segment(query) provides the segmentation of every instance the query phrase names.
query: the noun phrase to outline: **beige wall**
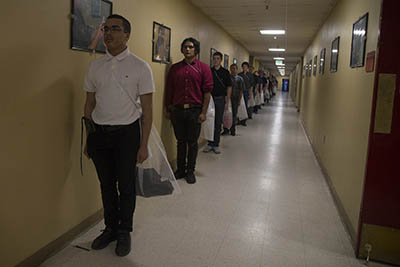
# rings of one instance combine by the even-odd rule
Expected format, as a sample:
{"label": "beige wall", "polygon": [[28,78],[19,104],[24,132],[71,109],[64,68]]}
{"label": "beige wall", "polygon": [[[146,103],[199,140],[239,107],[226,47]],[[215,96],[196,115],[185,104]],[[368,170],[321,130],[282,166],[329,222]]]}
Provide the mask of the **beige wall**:
{"label": "beige wall", "polygon": [[[381,1],[377,0],[340,0],[304,55],[304,62],[307,62],[317,54],[319,58],[321,48],[327,48],[325,72],[323,76],[318,75],[304,78],[303,80],[301,117],[304,121],[306,130],[331,180],[346,214],[353,237],[357,229],[364,177],[370,120],[374,77],[374,73],[366,73],[364,68],[350,68],[350,58],[352,25],[356,20],[369,11],[369,19],[366,52],[377,49],[378,29]],[[340,36],[338,72],[334,73],[329,72],[331,43],[336,36]]]}
{"label": "beige wall", "polygon": [[[70,40],[70,22],[69,17],[71,0],[63,0],[26,1],[5,1],[2,6],[1,26],[9,31],[0,44],[1,58],[2,87],[0,101],[0,119],[2,126],[0,133],[0,162],[1,172],[0,187],[3,191],[0,195],[0,235],[1,267],[13,266],[68,231],[101,208],[99,187],[92,163],[84,159],[84,177],[79,174],[80,120],[85,97],[82,87],[84,76],[90,61],[102,55],[91,55],[85,52],[74,51],[69,48]],[[152,32],[153,20],[172,28],[171,55],[173,62],[181,61],[180,44],[185,37],[192,36],[201,41],[201,60],[208,63],[210,46],[230,55],[230,64],[235,56],[239,63],[249,59],[249,53],[213,22],[209,20],[186,0],[114,0],[114,12],[124,14],[132,23],[133,29],[129,45],[131,50],[146,61],[151,62]],[[171,161],[175,156],[175,141],[170,123],[163,119],[162,108],[166,65],[151,63],[154,75],[157,90],[154,99],[154,122],[164,141]]]}

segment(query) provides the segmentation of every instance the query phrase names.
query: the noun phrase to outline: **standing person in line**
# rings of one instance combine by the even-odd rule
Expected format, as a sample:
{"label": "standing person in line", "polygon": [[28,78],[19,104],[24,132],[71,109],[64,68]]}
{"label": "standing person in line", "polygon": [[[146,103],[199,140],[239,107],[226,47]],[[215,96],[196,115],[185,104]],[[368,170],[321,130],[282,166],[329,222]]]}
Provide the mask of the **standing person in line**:
{"label": "standing person in line", "polygon": [[184,56],[183,60],[173,65],[168,74],[166,88],[166,115],[167,119],[171,119],[177,141],[177,170],[174,176],[178,179],[185,178],[188,183],[192,184],[196,182],[195,171],[196,160],[198,151],[198,139],[200,135],[201,125],[206,119],[206,115],[210,98],[210,94],[213,88],[213,80],[211,71],[208,65],[196,59],[196,55],[200,52],[200,44],[195,38],[186,38],[181,45],[181,51]]}
{"label": "standing person in line", "polygon": [[[213,54],[213,66],[211,69],[213,77],[214,87],[212,93],[213,100],[215,105],[215,114],[214,133],[214,137],[213,141],[209,141],[203,152],[208,152],[213,151],[217,154],[221,154],[219,147],[220,138],[221,132],[221,127],[223,120],[224,115],[224,111],[227,110],[230,101],[231,95],[232,85],[230,76],[229,71],[221,66],[222,59],[222,55],[219,51]],[[227,132],[222,133],[226,134]]]}
{"label": "standing person in line", "polygon": [[231,98],[232,114],[232,126],[230,129],[224,128],[224,132],[230,133],[233,136],[237,135],[236,134],[236,125],[238,109],[241,99],[243,95],[243,91],[245,90],[245,85],[242,77],[238,75],[238,68],[237,64],[232,64],[230,67],[231,74],[232,88]]}
{"label": "standing person in line", "polygon": [[93,127],[92,131],[88,131],[87,140],[85,147],[85,155],[93,160],[99,178],[104,212],[105,230],[92,242],[91,249],[98,250],[107,247],[110,242],[117,240],[115,252],[119,256],[126,256],[131,251],[131,242],[130,233],[132,229],[136,198],[135,186],[136,172],[136,163],[142,163],[148,156],[147,146],[152,124],[152,95],[155,90],[152,73],[150,65],[129,51],[127,45],[130,35],[131,27],[129,21],[122,16],[114,14],[108,17],[103,27],[104,37],[104,42],[107,48],[106,55],[93,61],[90,65],[84,83],[84,89],[87,93],[84,114],[85,118]]}
{"label": "standing person in line", "polygon": [[[249,63],[247,62],[243,62],[242,65],[242,70],[244,70],[238,74],[243,78],[243,79],[245,83],[245,91],[243,92],[243,96],[245,101],[246,107],[248,114],[249,119],[252,119],[252,108],[248,107],[248,100],[253,97],[253,89],[254,79],[253,74],[249,72]],[[239,123],[244,126],[247,126],[246,121],[247,120],[243,120]]]}

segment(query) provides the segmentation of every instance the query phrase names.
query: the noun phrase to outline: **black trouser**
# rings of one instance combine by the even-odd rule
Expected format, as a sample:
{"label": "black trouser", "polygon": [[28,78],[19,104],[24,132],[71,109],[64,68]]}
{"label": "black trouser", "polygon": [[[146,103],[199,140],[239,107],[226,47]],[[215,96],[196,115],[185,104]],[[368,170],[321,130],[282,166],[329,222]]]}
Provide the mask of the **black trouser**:
{"label": "black trouser", "polygon": [[217,97],[213,97],[213,99],[215,107],[215,111],[214,130],[214,137],[213,141],[209,141],[207,145],[214,147],[218,147],[220,142],[221,126],[223,123],[224,114],[225,110],[225,96],[221,96]]}
{"label": "black trouser", "polygon": [[231,134],[235,134],[236,132],[237,116],[239,103],[239,96],[232,96],[231,98],[232,116],[232,125],[230,129],[225,128],[224,127],[224,132],[228,132],[230,130]]}
{"label": "black trouser", "polygon": [[136,201],[135,183],[136,175],[136,158],[140,143],[140,130],[139,119],[137,121],[129,125],[117,127],[100,126],[96,125],[96,132],[89,135],[87,141],[88,153],[95,165],[100,183],[104,213],[105,224],[107,228],[124,231],[132,232],[133,217]]}
{"label": "black trouser", "polygon": [[197,155],[198,151],[198,139],[200,135],[201,128],[201,124],[199,121],[199,115],[201,114],[202,108],[200,107],[195,107],[193,108],[184,109],[182,108],[175,108],[171,113],[171,120],[173,125],[174,131],[177,141],[177,162],[178,170],[190,172],[194,172],[195,168]]}

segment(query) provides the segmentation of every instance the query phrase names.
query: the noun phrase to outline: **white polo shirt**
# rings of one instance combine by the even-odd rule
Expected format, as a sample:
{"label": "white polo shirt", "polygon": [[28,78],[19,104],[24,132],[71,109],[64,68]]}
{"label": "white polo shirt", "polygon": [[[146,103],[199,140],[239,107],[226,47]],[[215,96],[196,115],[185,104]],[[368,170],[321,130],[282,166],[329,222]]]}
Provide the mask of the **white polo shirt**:
{"label": "white polo shirt", "polygon": [[125,125],[130,124],[140,118],[142,111],[141,109],[139,96],[145,94],[151,93],[155,91],[153,77],[151,69],[148,63],[131,53],[128,48],[117,56],[113,56],[107,52],[106,55],[93,61],[90,65],[84,81],[84,90],[88,92],[95,92],[96,105],[92,113],[92,118],[95,123],[103,125]]}

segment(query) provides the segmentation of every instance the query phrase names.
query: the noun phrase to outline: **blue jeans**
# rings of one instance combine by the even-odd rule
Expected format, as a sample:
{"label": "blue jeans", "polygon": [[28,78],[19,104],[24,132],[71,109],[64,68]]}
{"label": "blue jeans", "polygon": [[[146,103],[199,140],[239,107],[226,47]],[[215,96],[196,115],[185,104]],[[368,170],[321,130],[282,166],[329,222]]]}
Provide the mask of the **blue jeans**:
{"label": "blue jeans", "polygon": [[213,98],[215,106],[215,114],[214,133],[214,139],[213,141],[209,141],[208,145],[214,147],[218,147],[219,145],[220,140],[221,128],[223,120],[225,105],[225,97],[218,97],[214,98],[213,96]]}

